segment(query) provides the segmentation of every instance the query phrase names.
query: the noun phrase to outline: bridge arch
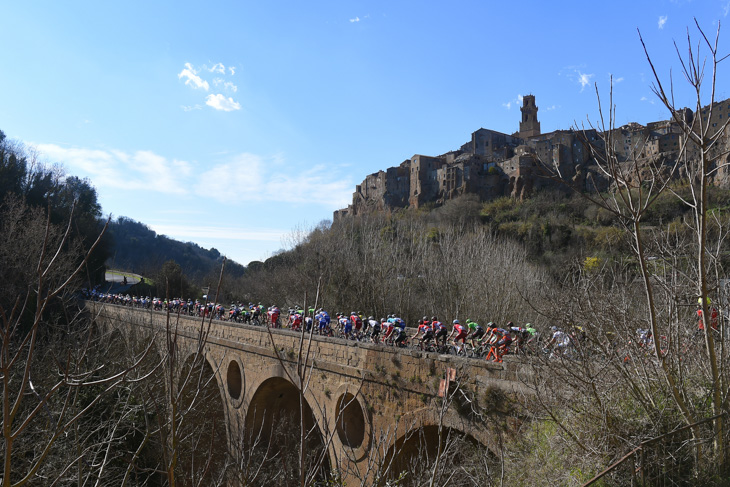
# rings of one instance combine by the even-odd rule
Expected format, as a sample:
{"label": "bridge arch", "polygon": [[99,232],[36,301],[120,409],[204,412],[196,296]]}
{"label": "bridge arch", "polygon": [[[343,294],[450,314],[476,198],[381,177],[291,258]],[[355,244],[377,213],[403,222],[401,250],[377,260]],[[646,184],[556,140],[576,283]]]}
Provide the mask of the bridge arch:
{"label": "bridge arch", "polygon": [[[440,460],[452,469],[458,467],[475,468],[478,474],[485,465],[496,468],[499,463],[495,453],[496,449],[490,436],[487,425],[476,423],[460,414],[451,407],[442,410],[441,405],[421,408],[389,419],[396,424],[394,440],[388,448],[382,464],[387,471],[381,471],[382,481],[397,479],[402,472],[410,472],[408,476],[397,485],[419,485],[419,474],[430,475],[425,467],[432,468],[436,456],[440,451],[442,455]],[[475,466],[476,455],[481,455],[482,462]]]}
{"label": "bridge arch", "polygon": [[[273,367],[277,373],[263,374],[264,379],[254,390],[249,392],[251,398],[246,401],[247,406],[243,431],[243,444],[248,454],[254,458],[253,463],[262,466],[262,471],[266,472],[275,469],[278,475],[283,474],[283,480],[278,481],[286,486],[299,480],[299,446],[301,442],[300,424],[304,426],[307,457],[305,468],[315,472],[316,477],[323,480],[329,476],[331,467],[329,454],[325,449],[326,442],[321,423],[322,415],[316,399],[306,393],[300,410],[300,393],[298,388],[286,377],[281,367]],[[314,402],[315,408],[310,405],[310,401]],[[253,445],[258,445],[254,450]]]}

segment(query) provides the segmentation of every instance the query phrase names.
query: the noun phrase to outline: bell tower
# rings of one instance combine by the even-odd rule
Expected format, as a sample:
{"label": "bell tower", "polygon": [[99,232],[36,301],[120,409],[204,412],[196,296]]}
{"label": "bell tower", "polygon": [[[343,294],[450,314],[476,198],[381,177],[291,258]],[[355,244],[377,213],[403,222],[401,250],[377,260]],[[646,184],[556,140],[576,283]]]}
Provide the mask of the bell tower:
{"label": "bell tower", "polygon": [[538,109],[535,103],[535,95],[525,95],[523,98],[523,105],[520,109],[522,113],[522,119],[519,125],[519,137],[524,139],[534,136],[540,135],[541,132],[540,127],[540,123],[537,119],[537,113]]}

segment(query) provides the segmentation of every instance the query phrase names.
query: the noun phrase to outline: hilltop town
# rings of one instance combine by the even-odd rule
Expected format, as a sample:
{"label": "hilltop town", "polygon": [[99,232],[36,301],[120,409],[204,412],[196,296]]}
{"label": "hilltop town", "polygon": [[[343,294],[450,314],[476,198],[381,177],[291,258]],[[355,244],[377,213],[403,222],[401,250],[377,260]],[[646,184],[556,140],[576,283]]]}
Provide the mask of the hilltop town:
{"label": "hilltop town", "polygon": [[[474,194],[484,201],[504,196],[522,199],[541,188],[565,188],[561,183],[547,176],[547,168],[560,173],[562,180],[569,180],[576,189],[590,191],[607,189],[608,182],[598,168],[596,158],[603,157],[608,142],[619,161],[635,161],[641,167],[653,166],[666,170],[667,176],[684,143],[684,137],[675,119],[652,122],[645,125],[633,122],[603,134],[595,129],[557,130],[542,134],[535,95],[525,95],[522,102],[519,130],[511,135],[483,128],[471,133],[471,139],[458,149],[435,157],[417,154],[398,165],[369,175],[356,187],[351,206],[333,212],[335,221],[347,215],[357,215],[369,211],[388,211],[408,207],[417,208],[427,203],[438,205],[464,194]],[[710,132],[724,130],[718,151],[728,147],[730,104],[730,98],[700,109],[703,122]],[[717,162],[719,169],[715,174],[713,184],[728,187],[730,183],[729,172]],[[695,115],[691,109],[685,108],[677,112],[677,118],[691,123]],[[687,152],[691,156],[694,148],[688,143]],[[727,154],[722,154],[722,163],[727,161]]]}

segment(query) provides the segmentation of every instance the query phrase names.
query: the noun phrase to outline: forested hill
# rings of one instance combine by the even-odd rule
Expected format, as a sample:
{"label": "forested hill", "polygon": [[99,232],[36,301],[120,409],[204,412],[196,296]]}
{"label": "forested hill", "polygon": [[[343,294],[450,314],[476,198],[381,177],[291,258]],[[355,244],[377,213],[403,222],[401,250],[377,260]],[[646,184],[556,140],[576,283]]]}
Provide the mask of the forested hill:
{"label": "forested hill", "polygon": [[[159,235],[144,224],[126,217],[120,217],[110,223],[108,231],[113,242],[110,256],[107,265],[114,268],[119,268],[149,275],[153,275],[166,261],[173,260],[180,265],[187,277],[196,281],[203,279],[210,275],[217,275],[220,271],[222,256],[216,248],[206,249],[192,242],[183,242],[169,238],[164,235]],[[226,264],[226,273],[232,277],[241,277],[246,269],[238,263],[229,260]]]}
{"label": "forested hill", "polygon": [[[0,263],[7,257],[7,264],[0,265],[0,280],[8,290],[14,281],[32,268],[35,257],[26,262],[21,259],[17,242],[23,241],[22,236],[12,232],[17,228],[25,228],[28,238],[39,241],[39,236],[32,237],[27,229],[35,228],[31,223],[44,226],[47,219],[58,232],[63,232],[71,219],[69,239],[65,246],[75,245],[84,250],[89,249],[100,234],[106,221],[92,181],[65,174],[61,168],[39,162],[35,153],[20,142],[8,139],[0,129],[0,233],[7,237],[5,246],[0,245]],[[95,284],[103,281],[105,266],[140,272],[148,276],[157,276],[164,263],[172,260],[179,265],[187,278],[196,283],[211,276],[211,282],[215,282],[220,274],[222,257],[216,249],[207,250],[194,243],[177,241],[156,233],[143,224],[124,217],[111,222],[104,236],[87,259],[87,271],[83,272],[85,279]],[[226,264],[226,276],[241,277],[245,267],[229,260]],[[73,257],[78,261],[84,257],[80,254]],[[20,289],[27,285],[19,281]]]}

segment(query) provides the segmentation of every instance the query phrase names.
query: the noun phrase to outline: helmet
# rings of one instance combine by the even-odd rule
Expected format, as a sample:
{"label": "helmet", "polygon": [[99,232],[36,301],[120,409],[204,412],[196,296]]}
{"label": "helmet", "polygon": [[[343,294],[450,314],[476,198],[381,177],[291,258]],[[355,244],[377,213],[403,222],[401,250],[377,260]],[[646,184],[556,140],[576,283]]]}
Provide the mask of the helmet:
{"label": "helmet", "polygon": [[422,321],[428,321],[428,317],[427,316],[423,316]]}
{"label": "helmet", "polygon": [[386,318],[381,318],[380,322],[381,321],[382,322],[386,322],[387,321]]}
{"label": "helmet", "polygon": [[488,322],[487,326],[489,327],[493,327],[495,326],[494,322],[490,322],[492,321]]}
{"label": "helmet", "polygon": [[369,316],[368,319],[369,320],[374,320],[374,317],[373,316]]}
{"label": "helmet", "polygon": [[431,319],[433,321],[438,321],[436,316],[432,316]]}
{"label": "helmet", "polygon": [[460,323],[458,319],[454,319],[456,320],[453,320],[453,324],[458,324]]}
{"label": "helmet", "polygon": [[510,320],[507,324],[508,327],[510,327],[514,326],[514,323],[511,321]]}
{"label": "helmet", "polygon": [[551,328],[552,331],[556,331],[558,330],[557,326],[554,326],[554,324]]}

